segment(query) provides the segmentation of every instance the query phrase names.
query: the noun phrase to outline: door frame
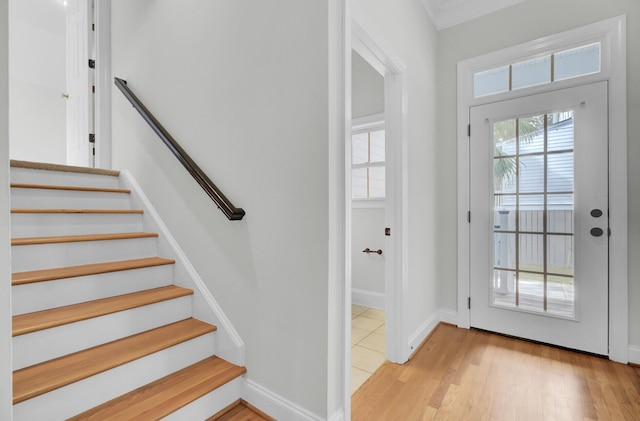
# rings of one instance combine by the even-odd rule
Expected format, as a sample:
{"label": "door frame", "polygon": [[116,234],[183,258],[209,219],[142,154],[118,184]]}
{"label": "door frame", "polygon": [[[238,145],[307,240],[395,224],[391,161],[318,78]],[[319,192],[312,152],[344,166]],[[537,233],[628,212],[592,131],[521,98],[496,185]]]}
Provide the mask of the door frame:
{"label": "door frame", "polygon": [[[351,255],[351,188],[350,184],[351,154],[351,60],[352,48],[356,49],[377,71],[385,76],[385,119],[387,136],[397,140],[391,143],[393,149],[386,152],[388,187],[392,183],[394,192],[386,211],[386,221],[393,221],[390,247],[386,253],[385,275],[386,303],[388,331],[393,335],[387,335],[387,358],[398,363],[407,361],[411,352],[408,335],[405,331],[406,305],[408,283],[407,226],[408,218],[407,171],[407,97],[406,66],[381,38],[380,33],[350,0],[333,0],[329,2],[330,30],[329,44],[330,48],[329,115],[330,196],[329,210],[330,228],[329,245],[330,255],[329,274],[329,330],[328,334],[329,356],[329,385],[340,383],[341,390],[329,394],[328,415],[331,420],[350,419],[351,409]],[[393,274],[398,281],[389,284],[392,278],[387,274]]]}
{"label": "door frame", "polygon": [[94,0],[96,29],[95,34],[96,61],[95,84],[96,88],[95,101],[95,129],[96,141],[95,146],[96,150],[95,163],[95,168],[112,169],[111,117],[111,96],[113,83],[111,69],[111,0]]}
{"label": "door frame", "polygon": [[[385,308],[386,330],[386,355],[388,360],[398,363],[406,363],[410,354],[408,335],[404,333],[407,290],[408,257],[407,248],[408,195],[407,190],[408,186],[406,169],[407,165],[407,150],[406,67],[378,36],[380,32],[375,29],[357,9],[352,9],[351,20],[351,48],[367,61],[374,69],[384,77],[384,107],[386,140],[385,149],[386,175],[385,226],[391,228],[391,235],[385,242]],[[351,136],[346,138],[347,150],[347,165],[346,184],[351,182]],[[348,238],[351,234],[351,199],[347,199]],[[348,292],[351,296],[351,279],[349,275],[347,286]],[[348,268],[351,267],[351,255],[347,253]],[[348,188],[349,196],[352,189]]]}
{"label": "door frame", "polygon": [[[626,62],[626,16],[619,16],[564,32],[459,62],[458,67],[457,150],[458,200],[457,213],[458,241],[457,260],[458,264],[457,295],[458,327],[470,328],[470,311],[468,306],[470,270],[469,225],[469,167],[470,161],[468,128],[470,107],[477,105],[599,81],[609,81],[609,211],[611,234],[609,242],[609,358],[614,361],[628,363],[628,301],[627,178],[627,113]],[[602,44],[602,67],[599,73],[514,91],[473,99],[473,77],[474,73],[548,52],[597,41]]]}

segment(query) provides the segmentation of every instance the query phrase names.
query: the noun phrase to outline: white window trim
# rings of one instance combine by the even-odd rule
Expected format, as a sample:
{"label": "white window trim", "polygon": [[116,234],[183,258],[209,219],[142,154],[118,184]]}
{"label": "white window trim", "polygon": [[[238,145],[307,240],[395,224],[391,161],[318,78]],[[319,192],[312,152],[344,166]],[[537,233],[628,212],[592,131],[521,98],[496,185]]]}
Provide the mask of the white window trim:
{"label": "white window trim", "polygon": [[386,207],[386,198],[353,198],[352,201],[352,209],[378,209]]}
{"label": "white window trim", "polygon": [[360,131],[370,130],[385,127],[385,113],[379,113],[352,119],[352,133],[356,133]]}
{"label": "white window trim", "polygon": [[[619,16],[463,61],[458,63],[458,108],[457,112],[458,180],[458,204],[457,208],[458,246],[457,258],[458,270],[458,294],[457,301],[458,327],[470,328],[470,312],[467,305],[470,290],[469,279],[469,225],[468,221],[469,201],[469,157],[467,128],[470,107],[483,104],[600,81],[609,81],[609,210],[611,234],[609,256],[609,359],[623,363],[628,363],[628,284],[627,153],[626,16]],[[601,42],[601,72],[546,84],[478,98],[473,97],[473,77],[474,73],[550,52],[587,44],[591,42]]]}

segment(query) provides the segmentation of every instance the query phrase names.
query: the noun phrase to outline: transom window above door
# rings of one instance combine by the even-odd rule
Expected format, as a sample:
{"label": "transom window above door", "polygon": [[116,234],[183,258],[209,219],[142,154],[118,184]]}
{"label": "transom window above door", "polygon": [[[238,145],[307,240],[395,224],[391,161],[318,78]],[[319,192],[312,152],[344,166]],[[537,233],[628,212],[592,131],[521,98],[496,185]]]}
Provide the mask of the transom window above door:
{"label": "transom window above door", "polygon": [[547,53],[509,64],[473,73],[473,84],[474,98],[478,98],[568,79],[597,73],[601,72],[601,43],[597,42],[569,49]]}

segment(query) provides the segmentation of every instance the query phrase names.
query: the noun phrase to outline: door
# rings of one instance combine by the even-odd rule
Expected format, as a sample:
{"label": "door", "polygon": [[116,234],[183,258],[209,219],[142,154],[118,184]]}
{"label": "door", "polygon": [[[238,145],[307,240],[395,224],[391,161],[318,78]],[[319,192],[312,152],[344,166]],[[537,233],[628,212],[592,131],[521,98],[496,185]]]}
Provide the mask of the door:
{"label": "door", "polygon": [[478,106],[470,108],[471,137],[470,142],[470,304],[471,326],[510,335],[603,355],[608,355],[608,148],[607,81]]}
{"label": "door", "polygon": [[93,32],[91,27],[93,19],[93,0],[68,0],[67,5],[67,88],[68,92],[67,109],[67,164],[87,167],[93,165],[94,144],[90,140],[90,133],[93,133],[93,95],[92,91],[93,79],[93,72],[89,65],[89,59],[93,59]]}

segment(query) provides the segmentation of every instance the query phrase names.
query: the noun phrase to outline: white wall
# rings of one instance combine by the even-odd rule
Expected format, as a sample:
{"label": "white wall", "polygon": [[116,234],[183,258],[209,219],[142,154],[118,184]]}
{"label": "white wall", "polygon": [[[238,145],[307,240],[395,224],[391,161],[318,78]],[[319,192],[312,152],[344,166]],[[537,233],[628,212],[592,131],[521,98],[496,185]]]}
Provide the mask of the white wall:
{"label": "white wall", "polygon": [[9,26],[10,36],[10,82],[9,87],[10,109],[10,158],[42,162],[66,163],[66,100],[61,97],[66,90],[66,9],[60,1],[48,0],[9,0],[10,6]]}
{"label": "white wall", "polygon": [[[385,208],[353,208],[352,213],[352,248],[351,252],[352,264],[352,288],[358,290],[353,296],[354,303],[375,307],[384,310],[384,306],[376,305],[361,301],[363,293],[365,299],[380,299],[380,295],[385,295],[385,256],[384,252],[385,244],[384,228],[385,224]],[[361,252],[367,247],[373,250],[383,249],[383,255]],[[367,293],[372,293],[371,297],[367,298]]]}
{"label": "white wall", "polygon": [[400,2],[392,2],[385,0],[353,0],[353,4],[364,16],[377,33],[371,35],[387,45],[406,66],[407,93],[408,161],[408,251],[407,308],[403,309],[406,322],[403,337],[408,338],[418,331],[423,324],[435,315],[438,309],[437,254],[437,206],[435,198],[437,193],[436,118],[436,46],[437,34],[420,0],[411,0]]}
{"label": "white wall", "polygon": [[357,118],[384,112],[384,77],[381,75],[372,67],[356,52],[352,50],[352,118]]}
{"label": "white wall", "polygon": [[229,222],[119,93],[113,91],[113,168],[130,169],[194,266],[245,342],[247,378],[325,419],[327,410],[328,199],[328,8],[326,0],[273,0],[265,3],[246,0],[191,0],[178,2],[171,0],[112,0],[112,37],[113,75],[123,79],[225,193],[248,213],[242,222]]}
{"label": "white wall", "polygon": [[[640,190],[634,187],[640,182],[640,143],[638,138],[640,131],[640,72],[640,2],[633,0],[612,0],[605,2],[597,0],[569,0],[561,2],[550,0],[528,0],[520,4],[452,28],[439,32],[438,57],[438,138],[439,210],[438,219],[441,229],[438,235],[439,255],[440,302],[442,307],[452,309],[456,308],[456,200],[456,83],[456,66],[458,61],[622,14],[627,14],[628,82],[628,155],[629,191],[628,201],[629,233],[629,344],[640,346],[640,260],[633,257],[640,255]],[[517,31],[509,30],[508,34],[495,28],[512,28],[517,21]]]}
{"label": "white wall", "polygon": [[0,199],[0,278],[6,280],[0,283],[0,420],[12,420],[12,414],[11,325],[11,286],[7,280],[10,279],[10,245],[9,182],[8,153],[9,155],[8,128],[8,10],[8,1],[0,0]]}

